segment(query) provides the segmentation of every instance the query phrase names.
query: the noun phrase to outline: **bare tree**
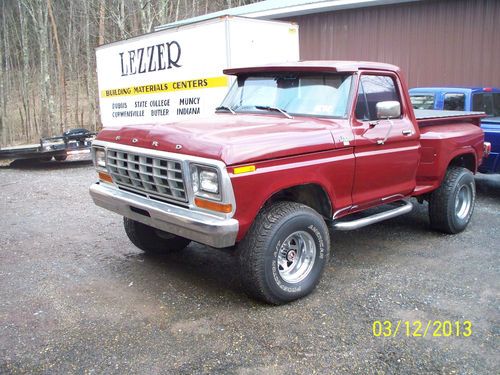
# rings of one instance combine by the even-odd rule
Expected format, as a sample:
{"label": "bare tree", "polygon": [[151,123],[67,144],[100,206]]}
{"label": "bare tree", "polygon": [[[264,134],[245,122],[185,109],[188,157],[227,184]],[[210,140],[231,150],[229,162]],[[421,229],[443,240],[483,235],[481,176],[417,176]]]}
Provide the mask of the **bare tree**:
{"label": "bare tree", "polygon": [[1,0],[0,8],[0,145],[33,141],[43,135],[55,135],[65,128],[85,126],[94,129],[99,128],[98,97],[95,67],[95,46],[152,31],[154,26],[168,23],[233,6],[253,2],[245,0],[137,0]]}
{"label": "bare tree", "polygon": [[[94,69],[93,58],[93,43],[91,43],[90,28],[91,19],[90,14],[90,6],[91,6],[90,2],[85,2],[85,26],[84,31],[85,39],[86,63],[87,103],[89,114],[89,124],[94,131],[96,129],[95,96],[96,95],[95,84]],[[83,126],[83,120],[82,122],[82,128]],[[82,116],[83,119],[83,113]]]}
{"label": "bare tree", "polygon": [[[6,70],[5,65],[5,57],[4,55],[5,47],[0,49],[0,110],[0,129],[2,137],[2,144],[7,144],[7,133],[5,128],[6,120],[6,110],[5,87],[5,74]],[[6,36],[6,28],[7,26],[5,20],[5,5],[3,2],[2,5],[2,40],[5,40]]]}
{"label": "bare tree", "polygon": [[51,0],[47,0],[47,6],[48,14],[51,23],[53,36],[56,48],[56,57],[60,88],[61,93],[60,114],[60,131],[64,131],[64,127],[67,123],[67,105],[66,82],[64,68],[58,34],[57,24],[53,15],[52,8]]}
{"label": "bare tree", "polygon": [[151,31],[153,23],[152,5],[151,0],[139,0],[139,3],[141,18],[142,33],[147,33]]}
{"label": "bare tree", "polygon": [[105,19],[106,13],[105,0],[100,0],[99,5],[99,28],[98,41],[98,45],[100,45],[104,44],[105,32]]}
{"label": "bare tree", "polygon": [[51,79],[49,71],[49,50],[48,27],[48,12],[43,0],[20,0],[30,15],[38,37],[39,82],[40,102],[40,113],[41,135],[46,136],[53,133],[54,121],[54,101],[52,96],[51,83]]}
{"label": "bare tree", "polygon": [[30,69],[30,50],[28,46],[29,42],[28,31],[28,27],[25,15],[25,10],[19,1],[18,5],[18,9],[20,33],[20,44],[22,61],[21,64],[19,86],[22,104],[22,109],[24,113],[24,119],[25,123],[24,126],[26,130],[26,137],[28,141],[33,133],[37,133],[37,129],[33,129],[31,118],[32,113],[31,109],[29,92],[31,84],[31,78],[29,73]]}

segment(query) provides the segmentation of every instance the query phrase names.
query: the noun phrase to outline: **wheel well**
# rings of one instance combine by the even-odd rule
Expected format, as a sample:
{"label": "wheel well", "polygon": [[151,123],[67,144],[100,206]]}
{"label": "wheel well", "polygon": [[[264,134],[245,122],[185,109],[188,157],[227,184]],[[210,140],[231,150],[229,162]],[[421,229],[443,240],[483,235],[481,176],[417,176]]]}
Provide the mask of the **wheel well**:
{"label": "wheel well", "polygon": [[291,201],[304,204],[312,208],[327,219],[331,219],[333,214],[332,209],[332,205],[328,195],[322,187],[316,184],[308,184],[304,185],[300,185],[287,188],[280,191],[271,196],[265,204],[271,204],[277,201]]}
{"label": "wheel well", "polygon": [[468,154],[464,154],[457,156],[453,159],[451,161],[449,165],[450,166],[454,166],[463,167],[468,169],[474,173],[476,172],[476,162],[475,157],[473,154],[469,153]]}

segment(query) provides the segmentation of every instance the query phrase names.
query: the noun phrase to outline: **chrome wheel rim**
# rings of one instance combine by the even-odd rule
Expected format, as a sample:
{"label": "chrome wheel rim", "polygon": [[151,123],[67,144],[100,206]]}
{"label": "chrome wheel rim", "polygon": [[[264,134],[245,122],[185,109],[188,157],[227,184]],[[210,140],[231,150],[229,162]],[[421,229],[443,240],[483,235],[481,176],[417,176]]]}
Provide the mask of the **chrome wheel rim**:
{"label": "chrome wheel rim", "polygon": [[277,260],[277,265],[280,277],[287,283],[297,283],[303,280],[308,276],[312,269],[315,261],[316,253],[316,244],[312,236],[308,233],[304,231],[298,231],[289,235],[283,242],[279,250]]}
{"label": "chrome wheel rim", "polygon": [[455,201],[455,210],[456,216],[460,219],[465,219],[469,213],[472,205],[472,199],[473,195],[472,188],[468,185],[463,185],[459,190],[456,196]]}

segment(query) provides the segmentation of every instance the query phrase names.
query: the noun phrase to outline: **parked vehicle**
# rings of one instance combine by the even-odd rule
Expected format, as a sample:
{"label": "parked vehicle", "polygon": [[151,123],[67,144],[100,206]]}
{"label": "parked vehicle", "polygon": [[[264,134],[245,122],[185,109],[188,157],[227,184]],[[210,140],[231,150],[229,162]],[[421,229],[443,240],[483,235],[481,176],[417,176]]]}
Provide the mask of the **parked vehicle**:
{"label": "parked vehicle", "polygon": [[96,49],[97,72],[101,121],[104,127],[120,127],[124,124],[147,124],[172,122],[211,115],[220,103],[230,87],[232,80],[223,74],[223,68],[242,66],[248,64],[262,64],[278,61],[296,61],[299,57],[298,25],[290,22],[263,20],[229,16],[225,16],[175,27],[166,26],[162,30],[101,46]]}
{"label": "parked vehicle", "polygon": [[12,159],[16,160],[27,159],[42,161],[49,161],[53,158],[57,161],[62,161],[66,160],[69,154],[85,152],[89,153],[91,145],[96,133],[81,128],[65,131],[61,136],[41,138],[38,144],[25,145],[2,148],[0,150],[0,160],[5,159]]}
{"label": "parked vehicle", "polygon": [[479,126],[482,114],[467,112],[414,111],[399,69],[393,65],[365,62],[308,61],[304,62],[224,70],[226,74],[236,76],[236,81],[215,115],[207,119],[199,119],[162,126],[125,126],[119,129],[105,129],[99,133],[92,149],[99,180],[89,188],[95,204],[124,216],[125,232],[133,244],[147,252],[181,251],[193,240],[217,248],[231,248],[238,256],[243,284],[250,295],[272,304],[286,303],[309,294],[319,281],[330,252],[329,225],[337,230],[353,230],[407,213],[412,209],[411,197],[428,201],[430,224],[433,229],[452,234],[463,231],[471,220],[476,196],[474,174],[483,155],[483,133]]}
{"label": "parked vehicle", "polygon": [[487,87],[483,88],[478,87],[470,88],[446,87],[424,87],[420,88],[414,88],[409,90],[412,104],[415,109],[425,109],[471,111],[479,111],[487,113],[487,117],[483,118],[481,122],[481,126],[485,134],[485,140],[491,144],[491,152],[489,156],[484,159],[478,170],[483,173],[500,173],[500,88]]}

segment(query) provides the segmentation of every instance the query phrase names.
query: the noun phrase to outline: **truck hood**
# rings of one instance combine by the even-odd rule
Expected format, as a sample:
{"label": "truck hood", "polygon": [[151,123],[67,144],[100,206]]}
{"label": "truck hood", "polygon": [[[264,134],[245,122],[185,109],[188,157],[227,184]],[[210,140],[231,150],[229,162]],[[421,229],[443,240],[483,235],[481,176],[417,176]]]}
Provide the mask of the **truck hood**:
{"label": "truck hood", "polygon": [[304,117],[291,119],[270,115],[243,115],[217,114],[209,118],[190,120],[171,124],[153,125],[127,126],[117,129],[106,128],[99,133],[97,139],[114,143],[146,148],[220,160],[229,165],[253,162],[296,155],[329,150],[335,148],[334,135],[346,135],[344,130],[349,128],[329,119],[305,118]]}

